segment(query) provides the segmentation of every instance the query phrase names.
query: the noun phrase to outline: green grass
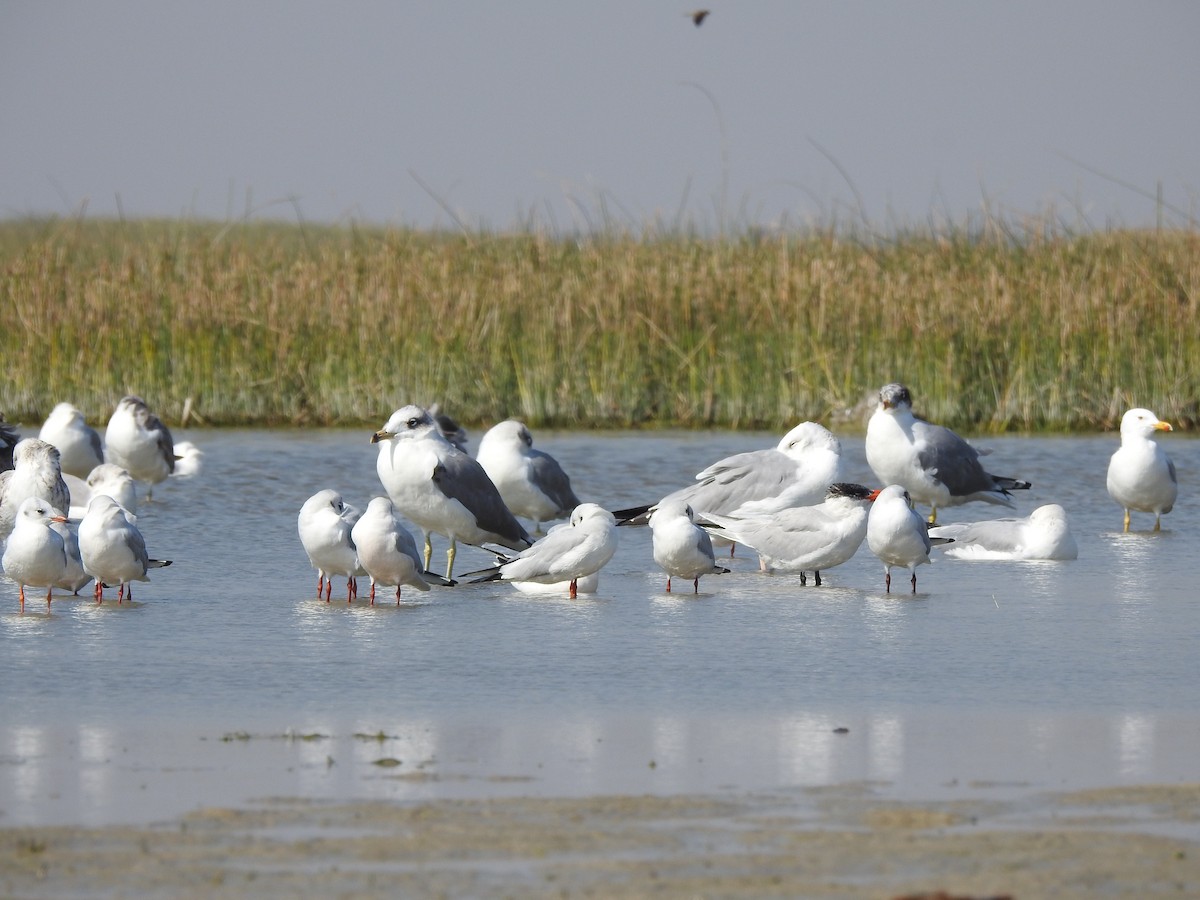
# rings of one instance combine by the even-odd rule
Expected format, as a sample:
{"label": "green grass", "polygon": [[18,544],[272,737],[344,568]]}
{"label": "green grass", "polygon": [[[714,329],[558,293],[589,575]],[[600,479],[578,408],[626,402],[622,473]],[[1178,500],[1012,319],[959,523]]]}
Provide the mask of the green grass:
{"label": "green grass", "polygon": [[7,373],[0,383],[0,407],[11,421],[36,422],[64,398],[101,422],[121,394],[137,392],[172,422],[187,397],[211,424],[379,424],[400,404],[436,402],[469,425],[518,416],[535,426],[604,427],[680,426],[783,429],[806,418],[860,427],[880,385],[897,379],[911,386],[919,413],[959,428],[986,431],[1082,430],[1111,427],[1128,406],[1144,405],[1185,428],[1200,421],[1200,234],[1182,231],[1069,234],[1038,221],[1024,230],[898,234],[887,240],[822,231],[715,238],[684,234],[606,235],[579,239],[541,234],[447,234],[407,230],[158,221],[31,220],[0,224],[0,325]]}

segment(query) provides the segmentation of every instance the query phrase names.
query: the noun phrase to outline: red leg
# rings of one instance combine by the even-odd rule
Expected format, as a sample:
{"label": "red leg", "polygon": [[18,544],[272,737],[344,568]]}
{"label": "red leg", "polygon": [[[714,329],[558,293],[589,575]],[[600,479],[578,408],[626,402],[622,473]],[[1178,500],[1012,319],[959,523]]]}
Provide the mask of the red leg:
{"label": "red leg", "polygon": [[671,587],[672,581],[671,582],[671,577],[669,575],[666,589],[666,593],[670,593],[672,589]]}
{"label": "red leg", "polygon": [[890,570],[885,573],[885,592],[890,593],[890,589],[891,579]]}
{"label": "red leg", "polygon": [[401,602],[401,589],[400,585],[396,585],[396,605],[399,606]]}
{"label": "red leg", "polygon": [[318,600],[322,598],[322,595],[324,591],[324,573],[319,571],[317,595],[316,595]]}
{"label": "red leg", "polygon": [[328,604],[331,598],[332,579],[331,578],[326,581],[325,586],[325,599]]}
{"label": "red leg", "polygon": [[570,581],[569,592],[569,599],[577,599],[577,582],[575,578]]}
{"label": "red leg", "polygon": [[19,593],[20,607],[22,614],[24,610],[25,602],[24,585],[19,583]]}

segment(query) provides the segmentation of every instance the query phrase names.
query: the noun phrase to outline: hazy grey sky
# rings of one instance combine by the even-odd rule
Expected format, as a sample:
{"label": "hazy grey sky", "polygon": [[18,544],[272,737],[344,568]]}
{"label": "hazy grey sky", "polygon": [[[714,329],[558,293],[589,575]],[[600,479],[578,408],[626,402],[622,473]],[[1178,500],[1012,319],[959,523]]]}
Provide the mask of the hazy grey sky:
{"label": "hazy grey sky", "polygon": [[856,193],[873,224],[964,221],[985,207],[1009,216],[1055,209],[1070,225],[1154,224],[1156,186],[1162,183],[1170,224],[1200,215],[1200,2],[1007,0],[1000,2],[798,0],[712,1],[710,17],[697,29],[685,3],[666,0],[346,2],[0,0],[0,216],[76,212],[85,202],[88,215],[237,217],[250,208],[271,217],[404,224],[509,227],[528,221],[563,230],[608,221],[635,228],[653,221],[735,225],[848,221],[858,216]]}

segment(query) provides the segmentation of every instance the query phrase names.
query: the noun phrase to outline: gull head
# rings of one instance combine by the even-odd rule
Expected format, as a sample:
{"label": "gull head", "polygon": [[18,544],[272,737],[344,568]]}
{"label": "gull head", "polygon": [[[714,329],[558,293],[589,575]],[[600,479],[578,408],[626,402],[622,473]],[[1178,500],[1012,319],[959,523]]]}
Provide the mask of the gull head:
{"label": "gull head", "polygon": [[1159,419],[1156,414],[1146,408],[1135,408],[1127,411],[1122,417],[1120,429],[1122,435],[1128,434],[1149,437],[1156,431],[1173,431],[1172,426],[1167,422]]}
{"label": "gull head", "polygon": [[371,444],[389,440],[406,440],[421,439],[431,435],[441,436],[434,418],[427,410],[415,405],[409,405],[395,411],[381,430],[374,433],[371,438]]}
{"label": "gull head", "polygon": [[912,402],[910,391],[905,385],[898,383],[891,383],[882,387],[879,393],[880,408],[884,410],[890,409],[911,408]]}

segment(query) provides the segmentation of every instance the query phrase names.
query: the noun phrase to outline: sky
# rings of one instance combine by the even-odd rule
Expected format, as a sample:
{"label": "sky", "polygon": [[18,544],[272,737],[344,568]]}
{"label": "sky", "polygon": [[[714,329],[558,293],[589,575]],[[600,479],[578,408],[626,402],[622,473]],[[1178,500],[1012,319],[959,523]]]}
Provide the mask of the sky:
{"label": "sky", "polygon": [[1047,216],[1072,228],[1190,226],[1200,217],[1200,2],[1053,0],[859,2],[855,0],[713,0],[700,28],[688,16],[690,0],[461,0],[328,2],[261,0],[0,0],[0,215],[181,216],[227,221],[245,217],[466,229],[696,228],[710,230],[863,224],[906,227]]}

